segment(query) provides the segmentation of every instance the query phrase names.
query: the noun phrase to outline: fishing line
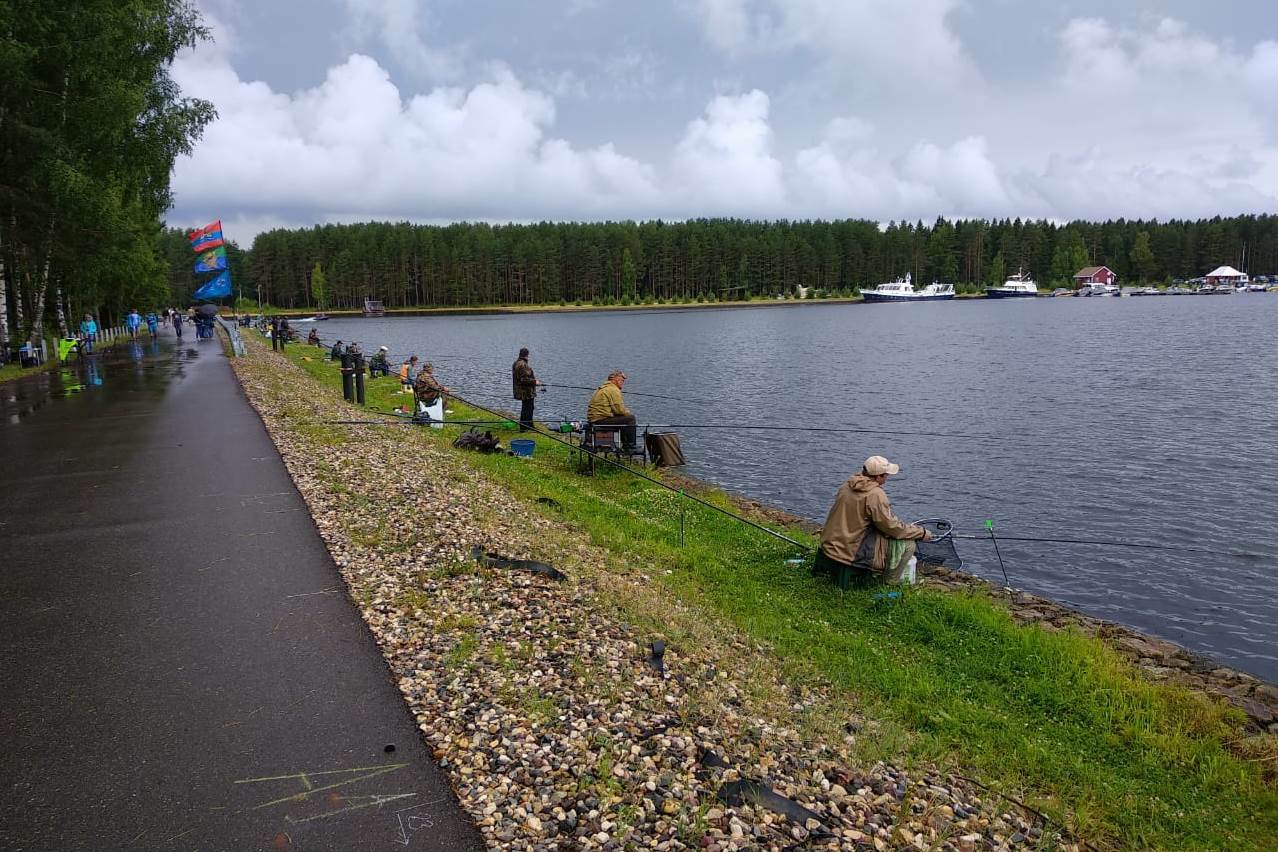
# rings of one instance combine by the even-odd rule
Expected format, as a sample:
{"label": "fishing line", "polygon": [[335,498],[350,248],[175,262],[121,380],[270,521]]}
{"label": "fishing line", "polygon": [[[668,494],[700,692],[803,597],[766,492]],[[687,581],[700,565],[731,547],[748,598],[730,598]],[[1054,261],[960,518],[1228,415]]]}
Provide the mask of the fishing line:
{"label": "fishing line", "polygon": [[[661,487],[686,499],[691,500],[724,515],[732,518],[804,550],[813,550],[810,546],[775,531],[672,486],[640,471],[601,455],[595,455],[596,459]],[[553,433],[538,431],[536,432],[574,451],[582,451],[579,447]],[[472,402],[462,397],[455,397],[464,403],[487,413],[500,417],[501,413]]]}
{"label": "fishing line", "polygon": [[[710,404],[709,400],[697,400],[679,397],[634,391],[628,390],[624,393],[634,396],[648,397],[695,404]],[[588,391],[592,392],[598,389],[589,387],[560,384],[555,384],[547,383],[543,386],[548,387]]]}
{"label": "fishing line", "polygon": [[[996,537],[1003,541],[1015,541],[1049,543],[1090,545],[1136,549],[1143,549],[1182,553],[1192,553],[1221,556],[1230,556],[1251,559],[1263,559],[1268,558],[1265,554],[1237,551],[1220,550],[1182,546],[1171,546],[1097,539],[1083,539],[1011,536],[1000,534]],[[989,541],[991,536],[954,533],[952,537],[968,540]]]}

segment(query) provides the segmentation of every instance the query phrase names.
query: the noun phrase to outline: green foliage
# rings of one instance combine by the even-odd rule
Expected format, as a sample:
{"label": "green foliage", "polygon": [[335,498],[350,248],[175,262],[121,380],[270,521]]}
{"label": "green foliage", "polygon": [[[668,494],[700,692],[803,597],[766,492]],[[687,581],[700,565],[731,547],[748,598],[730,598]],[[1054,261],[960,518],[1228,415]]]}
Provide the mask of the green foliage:
{"label": "green foliage", "polygon": [[1233,259],[1246,242],[1253,270],[1278,271],[1278,215],[1204,221],[1155,223],[1122,220],[1102,223],[1010,220],[880,224],[864,220],[767,222],[704,218],[685,222],[542,223],[525,225],[371,223],[269,231],[259,235],[246,259],[246,277],[231,273],[246,291],[260,284],[264,298],[283,307],[307,307],[309,271],[318,261],[328,274],[331,308],[358,308],[365,297],[380,298],[388,307],[554,304],[562,300],[596,304],[642,304],[662,299],[746,300],[795,292],[799,286],[849,294],[911,271],[919,283],[996,284],[1020,268],[1041,282],[1069,282],[1080,267],[1105,263],[1125,280],[1133,278],[1131,253],[1140,232],[1148,233],[1156,258],[1153,278],[1190,277]]}
{"label": "green foliage", "polygon": [[165,302],[164,263],[154,248],[161,214],[171,205],[170,174],[176,156],[187,153],[214,114],[210,103],[183,98],[168,70],[175,55],[208,36],[194,8],[181,0],[82,0],[64,5],[18,0],[0,5],[0,165],[0,242],[7,256],[5,288],[23,302],[28,334],[41,324],[54,287],[60,287],[74,314],[94,313],[107,323],[132,307],[157,308]]}
{"label": "green foliage", "polygon": [[1141,282],[1148,282],[1154,280],[1158,274],[1158,268],[1152,248],[1149,232],[1142,231],[1137,234],[1130,253],[1131,267],[1137,279]]}
{"label": "green foliage", "polygon": [[328,294],[327,279],[321,265],[317,262],[314,267],[311,274],[311,294],[319,311],[324,311],[326,307]]}

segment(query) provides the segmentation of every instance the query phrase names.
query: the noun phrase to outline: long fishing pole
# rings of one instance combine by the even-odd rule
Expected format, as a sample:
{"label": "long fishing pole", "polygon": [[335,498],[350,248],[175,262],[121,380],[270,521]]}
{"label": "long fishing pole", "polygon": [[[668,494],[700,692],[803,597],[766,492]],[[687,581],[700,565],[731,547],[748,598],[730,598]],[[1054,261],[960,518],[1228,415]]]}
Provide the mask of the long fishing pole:
{"label": "long fishing pole", "polygon": [[[1043,537],[1009,536],[1000,534],[998,538],[1003,541],[1016,541],[1046,543],[1091,545],[1172,552],[1230,556],[1253,559],[1269,558],[1264,554],[1240,551],[1234,551],[1199,548],[1188,546],[1175,546],[1096,539],[1049,538]],[[954,533],[953,538],[982,541],[990,541],[990,536]]]}
{"label": "long fishing pole", "polygon": [[[634,396],[648,397],[695,404],[709,404],[709,400],[697,400],[673,396],[627,390],[625,393]],[[563,384],[544,383],[544,387],[548,387],[589,391],[593,392],[598,389],[582,386],[578,386]]]}
{"label": "long fishing pole", "polygon": [[[728,516],[797,547],[811,551],[811,547],[766,527],[672,486],[642,472],[602,455],[596,455],[596,459],[634,475],[722,514]],[[538,431],[537,433],[575,451],[582,449],[552,433]],[[500,417],[501,413],[477,404],[462,397],[455,397],[464,403],[487,413]]]}

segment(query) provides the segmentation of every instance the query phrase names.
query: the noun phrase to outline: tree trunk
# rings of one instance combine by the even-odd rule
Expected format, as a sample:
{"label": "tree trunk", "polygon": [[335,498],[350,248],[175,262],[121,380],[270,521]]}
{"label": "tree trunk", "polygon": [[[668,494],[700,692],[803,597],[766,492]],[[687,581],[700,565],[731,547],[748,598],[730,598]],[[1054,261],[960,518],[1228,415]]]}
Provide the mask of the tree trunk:
{"label": "tree trunk", "polygon": [[67,314],[64,308],[63,292],[61,288],[59,279],[56,290],[57,321],[60,335],[63,339],[69,336],[67,322]]}
{"label": "tree trunk", "polygon": [[10,335],[8,320],[7,294],[8,284],[4,259],[4,248],[2,234],[0,232],[0,365],[7,359],[7,345]]}

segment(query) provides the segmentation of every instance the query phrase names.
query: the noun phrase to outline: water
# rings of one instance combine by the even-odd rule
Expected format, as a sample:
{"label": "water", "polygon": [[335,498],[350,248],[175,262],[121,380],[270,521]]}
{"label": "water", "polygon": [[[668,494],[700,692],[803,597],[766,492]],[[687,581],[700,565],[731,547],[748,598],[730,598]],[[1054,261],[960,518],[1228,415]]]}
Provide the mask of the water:
{"label": "water", "polygon": [[[538,377],[547,382],[595,387],[614,368],[627,371],[627,389],[689,398],[683,402],[627,396],[641,423],[744,423],[860,427],[982,436],[975,438],[678,428],[691,474],[820,522],[839,485],[871,454],[884,454],[904,467],[887,487],[900,516],[950,518],[962,533],[980,533],[986,518],[1007,536],[1109,539],[1255,553],[1258,559],[1089,546],[1006,542],[1000,546],[1012,583],[1093,614],[1169,638],[1271,680],[1278,680],[1278,548],[1272,523],[1278,487],[1273,430],[1278,420],[1278,297],[1266,293],[1223,297],[969,301],[904,305],[834,305],[674,311],[333,320],[315,325],[325,338],[358,339],[368,353],[385,343],[396,357],[411,351],[435,363],[442,382],[483,402],[510,409],[510,366],[520,345],[529,347]],[[554,389],[538,399],[538,416],[583,418],[588,392]],[[992,548],[983,542],[959,542],[970,571],[1002,581]]]}

